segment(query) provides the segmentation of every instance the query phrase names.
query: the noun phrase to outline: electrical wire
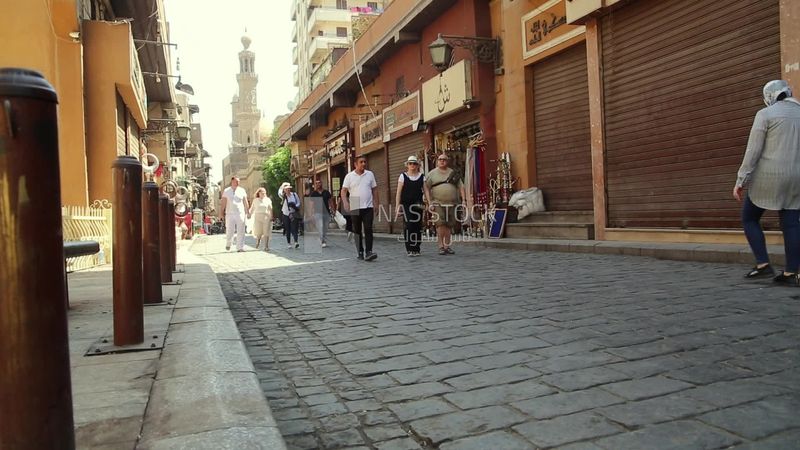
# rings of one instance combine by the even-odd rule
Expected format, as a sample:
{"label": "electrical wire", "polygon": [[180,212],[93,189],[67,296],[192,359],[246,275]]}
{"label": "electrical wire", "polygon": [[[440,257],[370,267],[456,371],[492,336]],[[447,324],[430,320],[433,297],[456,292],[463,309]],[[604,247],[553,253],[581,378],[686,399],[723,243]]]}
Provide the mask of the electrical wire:
{"label": "electrical wire", "polygon": [[[355,52],[356,43],[354,40],[351,46],[351,51],[353,55],[354,70],[361,90],[365,100],[368,98],[360,76],[359,71],[357,65],[356,50]],[[372,118],[377,116],[374,111],[370,103],[367,100],[367,105],[369,108]]]}

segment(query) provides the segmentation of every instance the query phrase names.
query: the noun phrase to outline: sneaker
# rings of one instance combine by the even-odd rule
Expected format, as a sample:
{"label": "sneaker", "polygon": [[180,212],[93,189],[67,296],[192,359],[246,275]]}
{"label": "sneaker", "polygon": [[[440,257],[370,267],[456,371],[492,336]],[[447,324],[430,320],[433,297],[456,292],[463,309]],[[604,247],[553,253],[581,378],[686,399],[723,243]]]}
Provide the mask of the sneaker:
{"label": "sneaker", "polygon": [[447,254],[452,255],[456,253],[452,250],[452,249],[448,247],[449,248],[445,248],[446,255]]}
{"label": "sneaker", "polygon": [[327,243],[323,242],[321,245],[322,248],[327,248]]}
{"label": "sneaker", "polygon": [[754,266],[751,271],[745,274],[745,278],[752,279],[772,277],[774,276],[774,271],[771,265],[767,264],[766,266],[759,268],[758,266]]}
{"label": "sneaker", "polygon": [[372,252],[367,252],[364,258],[366,262],[367,261],[372,261],[376,259],[378,255]]}
{"label": "sneaker", "polygon": [[294,248],[292,244],[287,244],[287,249],[290,249]]}
{"label": "sneaker", "polygon": [[360,260],[364,260],[364,254],[362,253],[358,253],[357,259]]}
{"label": "sneaker", "polygon": [[294,248],[299,248],[299,244],[300,243],[296,242],[295,241]]}
{"label": "sneaker", "polygon": [[408,257],[412,257],[415,256],[413,252],[408,251],[407,254]]}
{"label": "sneaker", "polygon": [[416,257],[420,257],[421,255],[421,253],[419,252],[413,252],[413,256]]}
{"label": "sneaker", "polygon": [[773,282],[783,285],[796,287],[800,286],[800,275],[794,274],[789,275],[784,272],[782,272],[773,278]]}
{"label": "sneaker", "polygon": [[440,248],[438,254],[441,255],[446,255],[447,253],[446,249],[442,248]]}

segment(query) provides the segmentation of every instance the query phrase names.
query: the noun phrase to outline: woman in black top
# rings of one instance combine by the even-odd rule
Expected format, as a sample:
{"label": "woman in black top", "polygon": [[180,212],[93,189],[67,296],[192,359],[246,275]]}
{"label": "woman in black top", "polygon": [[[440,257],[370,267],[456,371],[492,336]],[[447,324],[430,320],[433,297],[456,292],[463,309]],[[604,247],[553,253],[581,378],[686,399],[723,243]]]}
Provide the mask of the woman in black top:
{"label": "woman in black top", "polygon": [[406,171],[399,176],[396,198],[396,215],[398,219],[402,213],[404,220],[404,238],[405,246],[408,256],[415,257],[420,255],[421,229],[424,210],[424,175],[420,172],[419,162],[416,156],[411,155],[406,162]]}

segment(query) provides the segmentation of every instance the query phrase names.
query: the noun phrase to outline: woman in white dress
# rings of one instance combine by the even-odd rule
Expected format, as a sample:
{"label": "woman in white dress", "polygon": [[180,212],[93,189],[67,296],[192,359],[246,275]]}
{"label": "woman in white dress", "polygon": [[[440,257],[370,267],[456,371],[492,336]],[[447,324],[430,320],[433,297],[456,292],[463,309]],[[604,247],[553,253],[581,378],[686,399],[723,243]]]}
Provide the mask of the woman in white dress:
{"label": "woman in white dress", "polygon": [[254,226],[253,233],[256,239],[256,248],[258,249],[263,238],[265,244],[264,251],[269,251],[269,242],[271,237],[272,227],[272,204],[271,199],[267,196],[265,188],[260,188],[255,192],[255,197],[252,203],[249,211],[254,220]]}

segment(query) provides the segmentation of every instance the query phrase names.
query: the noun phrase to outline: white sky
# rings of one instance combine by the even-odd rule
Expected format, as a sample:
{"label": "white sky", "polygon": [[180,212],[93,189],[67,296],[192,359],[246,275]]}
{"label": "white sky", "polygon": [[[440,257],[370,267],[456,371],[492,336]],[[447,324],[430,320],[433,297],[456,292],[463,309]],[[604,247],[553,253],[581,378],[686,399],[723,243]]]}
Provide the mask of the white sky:
{"label": "white sky", "polygon": [[256,71],[259,77],[258,88],[258,105],[267,124],[265,129],[271,129],[274,117],[288,112],[287,103],[294,100],[297,90],[292,80],[295,68],[291,59],[292,49],[291,34],[293,23],[290,19],[290,0],[165,0],[166,15],[170,26],[170,40],[179,46],[173,49],[173,58],[179,57],[182,81],[193,86],[195,96],[189,96],[190,103],[199,105],[200,113],[194,117],[202,126],[204,147],[211,155],[211,177],[214,182],[222,179],[222,159],[227,155],[230,142],[231,98],[239,90],[235,77],[239,70],[238,53],[243,48],[240,40],[246,29],[252,41],[250,48],[256,55]]}

